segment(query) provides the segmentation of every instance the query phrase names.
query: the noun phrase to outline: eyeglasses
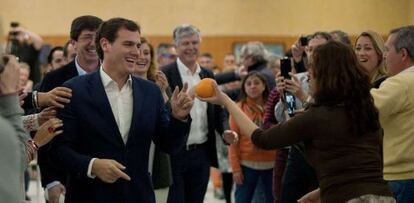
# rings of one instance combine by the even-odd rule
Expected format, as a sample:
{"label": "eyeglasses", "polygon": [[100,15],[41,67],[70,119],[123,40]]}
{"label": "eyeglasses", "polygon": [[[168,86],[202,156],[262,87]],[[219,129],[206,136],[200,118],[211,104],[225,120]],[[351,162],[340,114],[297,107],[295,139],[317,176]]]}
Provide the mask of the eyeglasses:
{"label": "eyeglasses", "polygon": [[95,37],[95,35],[82,35],[84,36],[79,36],[78,41],[88,42],[92,41]]}
{"label": "eyeglasses", "polygon": [[177,58],[177,55],[173,54],[161,54],[161,57],[166,58],[173,59]]}

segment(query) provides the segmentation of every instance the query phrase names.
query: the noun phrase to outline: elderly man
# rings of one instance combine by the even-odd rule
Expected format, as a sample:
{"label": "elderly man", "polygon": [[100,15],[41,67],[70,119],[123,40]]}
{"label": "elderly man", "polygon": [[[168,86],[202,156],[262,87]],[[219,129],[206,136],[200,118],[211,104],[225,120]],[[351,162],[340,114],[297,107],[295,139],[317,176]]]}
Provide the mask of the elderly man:
{"label": "elderly man", "polygon": [[[190,133],[185,146],[181,148],[179,154],[171,156],[171,161],[173,176],[173,184],[170,188],[168,200],[169,203],[181,203],[186,202],[199,203],[203,202],[209,179],[209,170],[210,166],[218,166],[216,147],[216,130],[220,135],[223,131],[222,120],[222,110],[220,106],[208,104],[195,99],[193,108],[190,113],[192,120]],[[196,85],[202,78],[214,78],[214,73],[206,68],[200,66],[197,61],[201,39],[200,31],[194,26],[185,24],[177,26],[173,33],[173,37],[178,56],[177,60],[173,63],[164,67],[163,70],[167,77],[171,88],[177,86],[182,87],[184,83],[188,83],[190,88]]]}
{"label": "elderly man", "polygon": [[382,83],[379,89],[372,89],[371,93],[374,99],[375,104],[379,111],[380,121],[384,131],[383,147],[384,161],[384,179],[389,181],[389,185],[398,203],[399,202],[414,202],[414,139],[414,41],[414,26],[408,26],[392,30],[385,45],[386,47],[386,65],[388,69],[390,77]]}

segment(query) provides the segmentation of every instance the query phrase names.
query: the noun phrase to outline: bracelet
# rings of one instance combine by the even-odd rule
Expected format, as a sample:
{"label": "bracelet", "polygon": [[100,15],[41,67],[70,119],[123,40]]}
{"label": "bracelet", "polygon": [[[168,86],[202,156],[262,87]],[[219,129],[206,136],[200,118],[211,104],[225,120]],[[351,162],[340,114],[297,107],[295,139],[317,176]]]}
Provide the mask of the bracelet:
{"label": "bracelet", "polygon": [[41,109],[39,108],[38,99],[38,91],[33,91],[32,96],[32,102],[33,106],[37,109]]}
{"label": "bracelet", "polygon": [[30,139],[32,140],[28,140],[28,142],[37,152],[39,149],[39,147],[34,140]]}

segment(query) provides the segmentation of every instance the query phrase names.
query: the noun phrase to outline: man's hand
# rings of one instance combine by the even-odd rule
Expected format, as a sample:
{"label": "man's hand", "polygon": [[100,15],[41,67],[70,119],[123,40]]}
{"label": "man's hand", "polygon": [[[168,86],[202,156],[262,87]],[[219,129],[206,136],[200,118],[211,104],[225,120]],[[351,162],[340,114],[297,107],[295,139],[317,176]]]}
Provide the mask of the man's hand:
{"label": "man's hand", "polygon": [[48,189],[48,199],[49,203],[59,203],[59,198],[61,194],[64,195],[65,195],[66,191],[65,187],[61,184],[58,184]]}
{"label": "man's hand", "polygon": [[188,115],[190,112],[193,105],[193,103],[194,97],[191,97],[187,92],[188,88],[188,84],[186,82],[180,92],[178,89],[178,87],[176,87],[171,98],[171,102],[172,116],[180,120],[185,120]]}
{"label": "man's hand", "polygon": [[64,104],[68,104],[70,101],[71,96],[72,98],[72,90],[68,88],[64,87],[57,87],[45,93],[39,92],[38,93],[38,105],[42,107],[55,106],[59,108],[64,108]]}
{"label": "man's hand", "polygon": [[225,142],[229,144],[233,144],[237,143],[239,138],[237,133],[235,131],[229,130],[225,130],[223,134],[223,138]]}
{"label": "man's hand", "polygon": [[[2,57],[8,58],[5,60],[8,60],[7,64],[6,64],[2,73],[0,73],[0,94],[5,94],[18,93],[20,89],[19,85],[19,80],[20,70],[16,57],[9,55],[5,56]],[[0,58],[1,61],[4,58]]]}
{"label": "man's hand", "polygon": [[109,183],[113,183],[119,179],[120,178],[124,179],[125,180],[130,181],[131,179],[127,174],[122,171],[126,169],[126,167],[114,160],[108,159],[97,159],[93,162],[92,169],[92,174],[95,175],[104,182]]}

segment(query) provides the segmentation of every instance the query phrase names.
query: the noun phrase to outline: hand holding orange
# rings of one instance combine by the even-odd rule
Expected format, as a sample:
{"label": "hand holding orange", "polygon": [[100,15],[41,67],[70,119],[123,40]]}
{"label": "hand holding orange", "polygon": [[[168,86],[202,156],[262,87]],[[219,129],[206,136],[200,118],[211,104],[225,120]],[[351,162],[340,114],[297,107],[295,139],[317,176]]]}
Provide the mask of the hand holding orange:
{"label": "hand holding orange", "polygon": [[203,98],[208,98],[214,96],[215,94],[214,84],[215,80],[210,78],[204,78],[199,82],[195,88],[195,92],[198,97]]}

